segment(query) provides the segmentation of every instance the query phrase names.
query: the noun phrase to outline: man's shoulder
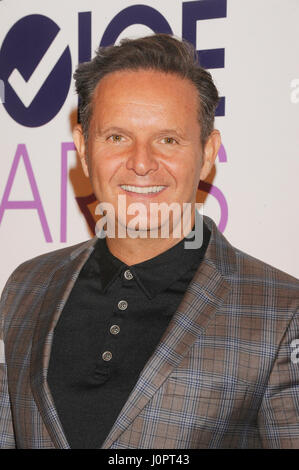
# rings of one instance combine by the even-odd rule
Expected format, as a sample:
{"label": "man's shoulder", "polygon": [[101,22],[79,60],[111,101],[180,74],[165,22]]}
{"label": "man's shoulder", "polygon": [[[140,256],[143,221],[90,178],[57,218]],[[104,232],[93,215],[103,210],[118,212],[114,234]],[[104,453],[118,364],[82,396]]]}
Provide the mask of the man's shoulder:
{"label": "man's shoulder", "polygon": [[20,264],[11,274],[10,278],[16,281],[19,279],[23,279],[27,275],[31,276],[33,272],[38,274],[39,278],[48,277],[50,273],[54,271],[69,260],[75,257],[85,250],[91,250],[95,242],[94,238],[74,245],[50,251],[27,260]]}
{"label": "man's shoulder", "polygon": [[278,321],[279,328],[281,327],[280,322],[286,325],[299,311],[299,280],[287,273],[269,264],[230,244],[222,234],[217,233],[217,259],[213,261],[227,283],[228,293],[225,304],[231,313],[240,314],[244,314],[244,318],[248,318],[248,314],[254,318],[258,316],[266,321]]}
{"label": "man's shoulder", "polygon": [[210,243],[212,249],[207,251],[207,255],[209,259],[217,268],[223,276],[232,282],[247,284],[251,283],[264,285],[279,284],[282,286],[289,286],[294,289],[299,289],[299,280],[293,276],[255,257],[230,243],[226,238],[219,230],[213,220],[206,216],[204,219],[212,233]]}
{"label": "man's shoulder", "polygon": [[281,283],[281,285],[289,285],[293,286],[298,289],[299,287],[299,280],[293,276],[253,256],[248,253],[241,250],[235,247],[234,249],[236,255],[237,271],[238,275],[252,280],[258,282],[265,282],[266,280]]}
{"label": "man's shoulder", "polygon": [[233,248],[235,253],[235,258],[236,268],[230,279],[230,283],[233,288],[233,293],[238,292],[238,295],[241,295],[240,301],[254,305],[263,305],[265,308],[273,306],[280,307],[286,314],[287,310],[291,315],[299,309],[299,280],[287,273],[237,248]]}

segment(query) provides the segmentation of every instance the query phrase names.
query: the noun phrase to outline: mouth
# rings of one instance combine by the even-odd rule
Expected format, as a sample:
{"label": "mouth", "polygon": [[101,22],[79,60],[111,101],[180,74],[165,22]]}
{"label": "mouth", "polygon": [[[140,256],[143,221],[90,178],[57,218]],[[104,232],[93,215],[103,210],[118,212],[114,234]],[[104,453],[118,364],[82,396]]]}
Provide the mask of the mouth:
{"label": "mouth", "polygon": [[152,195],[157,194],[163,191],[163,190],[167,187],[163,185],[145,186],[123,185],[120,185],[121,189],[122,189],[127,192],[132,193],[146,195]]}

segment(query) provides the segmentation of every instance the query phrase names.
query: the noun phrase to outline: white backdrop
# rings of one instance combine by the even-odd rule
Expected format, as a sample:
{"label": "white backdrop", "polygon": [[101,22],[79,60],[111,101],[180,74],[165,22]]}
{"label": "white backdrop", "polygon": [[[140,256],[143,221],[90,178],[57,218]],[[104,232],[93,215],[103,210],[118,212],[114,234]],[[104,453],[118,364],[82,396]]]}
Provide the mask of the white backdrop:
{"label": "white backdrop", "polygon": [[[141,5],[151,7],[159,13],[153,21],[166,20],[175,34],[181,37],[183,20],[185,14],[185,34],[191,34],[188,28],[208,7],[218,13],[227,5],[226,14],[216,18],[197,20],[194,32],[197,50],[223,49],[223,66],[210,69],[220,93],[225,99],[225,115],[216,117],[216,126],[221,132],[224,146],[215,167],[212,192],[206,199],[204,212],[222,225],[225,236],[237,247],[299,278],[298,222],[299,128],[299,0],[208,0],[204,1],[158,0],[144,0]],[[84,0],[41,2],[37,0],[2,0],[0,4],[0,94],[3,102],[0,106],[1,137],[0,142],[1,167],[0,188],[0,242],[1,258],[0,291],[13,269],[23,261],[42,253],[80,242],[93,236],[77,201],[93,214],[94,204],[88,204],[92,192],[88,182],[83,176],[75,153],[72,149],[71,129],[76,119],[77,100],[72,82],[68,89],[70,73],[77,67],[79,50],[82,58],[88,51],[88,21],[91,25],[91,48],[92,54],[101,41],[108,26],[121,11],[140,2],[130,0],[111,0],[107,2]],[[148,34],[152,31],[149,26],[133,24],[120,32],[117,39]],[[225,217],[225,203],[228,211],[227,221]],[[219,205],[219,193],[224,201]]]}

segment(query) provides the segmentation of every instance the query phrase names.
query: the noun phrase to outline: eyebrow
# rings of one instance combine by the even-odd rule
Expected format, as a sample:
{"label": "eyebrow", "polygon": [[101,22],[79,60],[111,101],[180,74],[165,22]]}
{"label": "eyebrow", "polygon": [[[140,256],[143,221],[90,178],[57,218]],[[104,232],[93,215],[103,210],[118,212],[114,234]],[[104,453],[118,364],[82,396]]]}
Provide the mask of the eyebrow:
{"label": "eyebrow", "polygon": [[96,135],[100,135],[112,132],[117,133],[128,133],[128,131],[124,129],[119,127],[113,127],[115,126],[101,129],[97,127],[96,130]]}
{"label": "eyebrow", "polygon": [[157,133],[160,135],[161,134],[174,134],[183,139],[184,139],[184,134],[182,130],[183,129],[177,128],[179,129],[163,129]]}
{"label": "eyebrow", "polygon": [[[118,133],[122,134],[122,133],[130,135],[132,133],[126,129],[120,127],[114,126],[110,127],[101,129],[97,128],[96,131],[96,135],[101,135],[109,133]],[[175,135],[183,139],[184,139],[184,134],[182,130],[180,128],[176,129],[167,128],[165,129],[161,129],[155,134],[159,135],[166,134],[170,134]]]}

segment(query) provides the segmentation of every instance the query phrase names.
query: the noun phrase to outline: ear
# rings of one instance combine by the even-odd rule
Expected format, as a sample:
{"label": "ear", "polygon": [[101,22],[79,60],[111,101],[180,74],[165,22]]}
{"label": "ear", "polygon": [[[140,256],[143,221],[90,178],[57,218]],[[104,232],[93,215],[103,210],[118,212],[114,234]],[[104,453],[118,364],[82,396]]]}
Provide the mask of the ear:
{"label": "ear", "polygon": [[85,141],[81,125],[79,124],[78,124],[74,127],[73,132],[73,138],[76,148],[77,151],[79,155],[83,171],[86,177],[89,177],[89,173],[87,161]]}
{"label": "ear", "polygon": [[216,129],[214,129],[209,136],[207,140],[204,148],[203,157],[203,162],[202,167],[200,173],[200,180],[205,180],[209,174],[213,166],[218,153],[219,149],[221,145],[221,137],[220,132]]}

